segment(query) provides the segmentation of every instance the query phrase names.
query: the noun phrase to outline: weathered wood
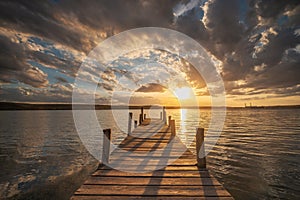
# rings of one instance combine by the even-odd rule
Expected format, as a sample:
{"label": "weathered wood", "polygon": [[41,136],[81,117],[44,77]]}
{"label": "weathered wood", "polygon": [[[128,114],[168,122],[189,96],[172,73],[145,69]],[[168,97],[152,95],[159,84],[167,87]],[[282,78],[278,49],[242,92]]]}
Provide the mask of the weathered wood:
{"label": "weathered wood", "polygon": [[171,136],[171,137],[175,137],[176,135],[176,129],[175,124],[175,120],[170,120]]}
{"label": "weathered wood", "polygon": [[156,152],[142,151],[134,151],[136,152],[130,151],[126,151],[130,153],[126,153],[122,152],[123,150],[123,148],[121,152],[121,150],[118,150],[114,151],[114,156],[115,158],[125,156],[123,155],[127,156],[127,155],[134,158],[137,157],[143,157],[141,158],[148,156],[155,157],[159,157],[157,158],[164,157],[169,158],[177,157],[181,159],[183,158],[188,159],[195,159],[195,156],[190,154],[191,153],[187,152],[182,153],[182,151],[173,153],[173,151],[171,154],[167,155],[165,155],[165,152],[161,151]]}
{"label": "weathered wood", "polygon": [[199,179],[198,177],[162,177],[164,178],[156,177],[133,177],[123,176],[107,177],[101,176],[103,177],[93,177],[86,180],[84,184],[87,185],[116,185],[114,184],[123,185],[138,185],[142,186],[153,185],[173,185],[177,186],[184,185],[195,185],[204,186],[208,185],[213,186],[220,186],[221,184],[214,178],[209,177],[207,178],[203,178]]}
{"label": "weathered wood", "polygon": [[137,128],[138,124],[137,125],[137,120],[134,120],[134,128]]}
{"label": "weathered wood", "polygon": [[102,200],[116,200],[114,199],[123,200],[134,200],[138,199],[149,200],[157,199],[162,200],[233,200],[233,198],[232,197],[224,196],[211,197],[205,196],[199,197],[201,196],[186,196],[182,197],[178,196],[161,196],[157,197],[141,195],[132,195],[128,196],[124,195],[125,196],[116,195],[100,196],[102,197],[97,196],[89,195],[91,196],[86,196],[76,195],[71,198],[71,200],[99,200],[99,198]]}
{"label": "weathered wood", "polygon": [[162,120],[162,112],[160,112],[160,120]]}
{"label": "weathered wood", "polygon": [[128,123],[128,135],[132,134],[131,133],[132,120],[133,116],[132,112],[129,112]]}
{"label": "weathered wood", "polygon": [[175,170],[168,170],[162,169],[159,171],[151,172],[137,173],[139,174],[132,172],[124,172],[116,170],[101,170],[101,168],[91,175],[93,176],[121,176],[126,177],[124,176],[131,177],[138,177],[136,176],[143,177],[157,177],[161,178],[168,177],[175,177],[179,178],[182,177],[199,178],[199,180],[201,180],[200,178],[210,178],[211,176],[208,171],[188,170],[183,171]]}
{"label": "weathered wood", "polygon": [[[200,174],[199,175],[203,176],[204,174],[210,177],[210,175],[207,169],[200,169],[195,165],[175,165],[177,166],[171,165],[169,165],[160,170],[156,170],[156,172],[163,171],[169,171],[173,172],[178,171],[196,171]],[[99,169],[103,171],[106,170],[111,170],[113,169],[107,166],[99,166],[98,170]],[[127,171],[130,172],[130,170]]]}
{"label": "weathered wood", "polygon": [[142,117],[141,122],[143,122],[144,110],[143,106],[142,108],[141,106],[141,115]]}
{"label": "weathered wood", "polygon": [[168,195],[177,196],[213,196],[211,197],[218,196],[231,196],[222,186],[195,186],[191,185],[185,186],[161,186],[163,185],[151,186],[147,185],[145,188],[145,186],[119,185],[84,185],[79,189],[77,190],[75,194],[99,195],[127,195],[125,196],[133,195],[156,196],[164,196]]}
{"label": "weathered wood", "polygon": [[162,112],[163,116],[163,122],[166,124],[167,123],[166,118],[166,113],[165,106],[163,106],[163,112],[162,110],[163,114]]}
{"label": "weathered wood", "polygon": [[143,121],[142,117],[143,118],[142,116],[144,115],[140,114],[139,117],[139,124],[141,125]]}
{"label": "weathered wood", "polygon": [[168,116],[168,124],[170,128],[171,124],[170,122],[171,120],[171,116]]}
{"label": "weathered wood", "polygon": [[146,119],[146,114],[144,114],[144,119]]}
{"label": "weathered wood", "polygon": [[102,159],[102,163],[105,164],[109,163],[110,146],[111,134],[111,129],[104,129],[103,132],[103,144]]}
{"label": "weathered wood", "polygon": [[204,128],[197,128],[196,135],[196,151],[197,163],[198,167],[202,168],[206,168],[206,161],[205,154],[204,137]]}
{"label": "weathered wood", "polygon": [[[195,156],[181,141],[176,135],[176,131],[171,128],[175,129],[175,120],[169,120],[171,127],[166,125],[164,120],[146,118],[133,130],[131,134],[126,137],[111,154],[109,160],[109,165],[101,165],[85,182],[74,194],[71,199],[75,200],[82,199],[173,199],[177,200],[194,199],[210,199],[208,200],[219,199],[224,200],[233,199],[227,191],[205,168],[199,168]],[[127,171],[121,171],[114,169],[108,166],[118,166],[125,167]],[[201,140],[197,133],[196,137]],[[143,114],[139,116],[143,119]],[[157,170],[153,171],[154,167]]]}

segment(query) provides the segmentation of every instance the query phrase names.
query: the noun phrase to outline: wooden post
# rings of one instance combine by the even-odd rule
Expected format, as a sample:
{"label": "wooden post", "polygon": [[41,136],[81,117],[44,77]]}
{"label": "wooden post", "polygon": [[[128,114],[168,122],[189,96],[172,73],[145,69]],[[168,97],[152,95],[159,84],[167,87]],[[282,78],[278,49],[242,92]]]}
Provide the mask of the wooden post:
{"label": "wooden post", "polygon": [[142,119],[142,114],[140,114],[139,117],[139,124],[141,125],[143,120]]}
{"label": "wooden post", "polygon": [[128,135],[132,134],[131,133],[132,119],[132,114],[133,116],[132,112],[129,113],[128,124]]}
{"label": "wooden post", "polygon": [[162,120],[162,112],[160,112],[160,120]]}
{"label": "wooden post", "polygon": [[171,116],[168,116],[168,118],[169,128],[171,125],[170,126]]}
{"label": "wooden post", "polygon": [[146,119],[146,114],[144,114],[144,119]]}
{"label": "wooden post", "polygon": [[171,136],[174,137],[176,136],[176,131],[175,124],[175,120],[170,120],[171,132]]}
{"label": "wooden post", "polygon": [[143,122],[144,111],[142,106],[141,109],[141,113],[142,119],[141,119]]}
{"label": "wooden post", "polygon": [[104,129],[103,132],[103,143],[102,160],[102,164],[108,164],[109,162],[110,147],[111,133],[111,129]]}
{"label": "wooden post", "polygon": [[137,120],[134,120],[134,128],[137,128]]}
{"label": "wooden post", "polygon": [[197,161],[197,166],[200,168],[206,168],[206,159],[205,154],[204,137],[204,128],[197,128],[196,137],[196,145]]}
{"label": "wooden post", "polygon": [[165,105],[163,108],[163,120],[165,124],[167,123],[166,120],[166,116]]}

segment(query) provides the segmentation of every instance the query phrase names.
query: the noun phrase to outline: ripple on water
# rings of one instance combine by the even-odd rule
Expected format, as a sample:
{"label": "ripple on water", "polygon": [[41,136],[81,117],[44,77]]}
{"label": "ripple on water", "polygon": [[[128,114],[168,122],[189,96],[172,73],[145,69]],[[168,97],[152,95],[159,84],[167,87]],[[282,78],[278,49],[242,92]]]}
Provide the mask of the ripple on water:
{"label": "ripple on water", "polygon": [[[207,157],[208,168],[231,193],[237,199],[270,199],[274,198],[289,199],[297,199],[300,195],[300,142],[300,109],[275,110],[277,109],[255,110],[236,109],[227,111],[226,118],[223,131],[215,146],[206,146],[212,149]],[[12,196],[20,193],[24,193],[32,188],[39,188],[38,194],[47,193],[46,189],[56,187],[45,187],[50,183],[57,184],[69,179],[80,183],[79,179],[84,173],[79,173],[87,164],[96,165],[95,161],[88,153],[80,141],[75,128],[71,111],[0,111],[0,163],[6,163],[0,166],[0,196]],[[171,115],[176,121],[177,133],[184,143],[190,144],[189,148],[195,153],[195,145],[194,140],[196,128],[200,126],[208,129],[211,117],[210,109],[200,109],[201,119],[198,119],[198,112],[191,109],[183,111],[174,109],[167,111],[167,115]],[[113,144],[119,144],[126,135],[128,114],[120,110],[117,114],[121,127],[117,126],[110,110],[97,111],[97,116],[102,128],[112,128],[113,137]],[[214,129],[206,138],[207,142],[213,141]],[[138,120],[139,110],[133,110],[134,120]],[[57,191],[53,190],[53,194],[62,195]],[[72,176],[77,176],[78,180]],[[44,186],[45,190],[40,189]]]}

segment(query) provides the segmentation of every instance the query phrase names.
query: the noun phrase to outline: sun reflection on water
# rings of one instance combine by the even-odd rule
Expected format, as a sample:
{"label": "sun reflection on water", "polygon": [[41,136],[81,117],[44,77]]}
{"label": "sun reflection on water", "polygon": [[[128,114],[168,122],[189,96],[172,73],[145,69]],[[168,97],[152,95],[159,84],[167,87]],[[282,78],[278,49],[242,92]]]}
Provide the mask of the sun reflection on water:
{"label": "sun reflection on water", "polygon": [[187,115],[188,111],[187,109],[180,109],[180,120],[181,118],[180,125],[180,130],[179,130],[181,134],[180,135],[180,139],[186,142],[188,142],[188,138],[186,134],[185,134],[187,131],[186,123],[187,119]]}

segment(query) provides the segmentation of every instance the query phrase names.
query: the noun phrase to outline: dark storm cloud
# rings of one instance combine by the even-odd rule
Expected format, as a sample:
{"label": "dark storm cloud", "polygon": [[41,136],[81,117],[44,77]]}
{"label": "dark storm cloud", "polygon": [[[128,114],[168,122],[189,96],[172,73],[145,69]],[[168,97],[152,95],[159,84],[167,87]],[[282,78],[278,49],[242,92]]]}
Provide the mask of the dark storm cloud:
{"label": "dark storm cloud", "polygon": [[74,15],[78,17],[79,21],[83,24],[100,29],[113,27],[119,30],[125,30],[138,27],[145,26],[168,26],[172,22],[173,16],[172,8],[176,5],[178,1],[170,0],[161,1],[141,0],[133,0],[129,1],[117,0],[104,0],[100,1],[96,0],[89,1],[89,3],[83,0],[78,1],[62,1],[60,5],[62,6],[64,12],[70,15]]}
{"label": "dark storm cloud", "polygon": [[[48,42],[61,45],[63,48],[71,50],[73,49],[80,52],[87,53],[101,40],[120,31],[142,26],[167,26],[171,24],[173,15],[172,8],[177,2],[169,0],[163,3],[148,1],[107,1],[89,1],[89,4],[84,1],[60,1],[56,2],[46,1],[12,1],[0,2],[0,21],[2,28],[2,33],[12,32],[9,36],[0,34],[1,56],[0,64],[1,66],[1,73],[0,78],[2,82],[10,82],[14,79],[22,82],[28,78],[26,72],[31,72],[30,68],[33,68],[26,61],[30,59],[47,66],[65,71],[69,75],[74,76],[80,65],[81,60],[71,59],[62,59],[54,55],[50,55],[40,51],[34,51],[24,44],[19,41],[14,41],[8,36],[14,37],[28,35],[39,38]],[[38,80],[36,84],[29,80],[24,82],[35,87],[41,87],[37,84],[45,85],[43,81]],[[38,77],[43,79],[43,76]]]}
{"label": "dark storm cloud", "polygon": [[[102,40],[121,31],[144,26],[156,26],[170,28],[183,32],[198,41],[206,48],[208,52],[221,61],[221,70],[228,94],[246,93],[244,89],[249,88],[257,93],[272,92],[280,94],[286,92],[286,95],[294,95],[295,89],[300,84],[299,75],[300,13],[300,0],[279,1],[275,0],[248,0],[241,1],[235,0],[181,1],[167,0],[161,1],[139,0],[122,1],[124,0],[78,1],[65,0],[67,1],[0,1],[0,73],[0,83],[25,83],[33,87],[50,87],[47,73],[30,63],[30,61],[38,63],[47,68],[55,69],[69,76],[75,76],[83,57]],[[189,81],[195,82],[200,79],[192,70],[188,70]],[[109,77],[104,77],[104,87],[110,90]],[[56,78],[60,83],[67,84],[64,80]],[[61,49],[67,51],[70,55],[61,53]],[[66,90],[66,88],[56,88],[56,90]],[[175,7],[177,14],[173,16]],[[37,40],[29,43],[33,38]],[[243,80],[243,84],[236,83]],[[203,87],[202,81],[199,88]],[[27,93],[37,92],[33,90]]]}
{"label": "dark storm cloud", "polygon": [[74,28],[67,26],[63,23],[59,17],[61,12],[63,12],[58,5],[49,1],[31,1],[6,1],[0,3],[1,7],[1,22],[5,24],[6,27],[14,29],[17,31],[28,33],[42,37],[52,41],[55,41],[66,46],[69,46],[75,49],[80,50],[87,50],[83,48],[85,47],[84,38],[85,36]]}
{"label": "dark storm cloud", "polygon": [[[212,0],[205,3],[204,7],[205,13],[203,21],[208,30],[210,41],[206,47],[215,56],[222,62],[222,73],[228,94],[237,94],[237,89],[241,89],[239,94],[248,94],[243,88],[260,92],[256,94],[274,91],[274,93],[279,90],[284,91],[284,87],[291,87],[300,84],[299,75],[299,47],[296,49],[300,42],[299,34],[295,34],[300,27],[299,20],[296,22],[295,18],[299,18],[299,13],[296,8],[299,7],[299,1],[249,1],[247,11],[243,20],[240,9],[241,1],[220,1]],[[296,95],[290,90],[285,90],[289,96]],[[234,83],[242,80],[246,83],[241,84]]]}
{"label": "dark storm cloud", "polygon": [[268,19],[268,18],[272,19],[276,19],[279,15],[283,13],[284,11],[289,10],[293,8],[300,3],[299,2],[298,0],[297,0],[277,1],[279,0],[262,0],[256,1],[258,0],[252,0],[250,3],[251,6],[255,7],[256,11],[257,14],[262,17]]}
{"label": "dark storm cloud", "polygon": [[167,89],[163,86],[159,84],[152,83],[150,84],[144,85],[137,90],[137,92],[145,92],[143,93],[152,92],[165,92],[166,90]]}
{"label": "dark storm cloud", "polygon": [[[92,41],[88,34],[83,34],[82,29],[87,28],[93,30],[106,32],[109,35],[114,34],[113,30],[120,31],[142,26],[169,26],[173,18],[172,8],[177,2],[172,0],[167,0],[162,3],[157,1],[140,1],[104,0],[100,1],[96,0],[92,0],[88,2],[81,0],[76,1],[66,0],[55,3],[50,1],[11,1],[1,2],[1,21],[8,27],[16,30],[22,32],[30,33],[59,43],[87,53],[92,49],[86,49],[86,47],[94,47],[98,41]],[[72,27],[72,25],[82,26],[84,27]],[[76,25],[74,22],[78,22]]]}
{"label": "dark storm cloud", "polygon": [[202,46],[209,38],[209,35],[202,21],[200,19],[199,21],[198,13],[204,11],[198,6],[189,11],[186,15],[181,16],[176,19],[176,28],[177,30],[182,32],[197,40],[201,42]]}
{"label": "dark storm cloud", "polygon": [[31,85],[35,87],[44,87],[48,84],[47,75],[39,69],[35,67],[30,66],[26,61],[26,49],[21,44],[17,43],[11,42],[10,38],[4,36],[0,36],[0,42],[1,46],[0,53],[0,79],[2,82],[9,83],[13,81],[17,81],[25,83]]}
{"label": "dark storm cloud", "polygon": [[239,21],[239,4],[238,0],[231,0],[223,1],[213,0],[205,3],[204,7],[205,13],[203,20],[205,25],[208,30],[210,37],[211,42],[209,47],[213,54],[219,59],[223,59],[224,55],[233,51],[238,43],[241,39],[243,35],[244,31],[244,27]]}

